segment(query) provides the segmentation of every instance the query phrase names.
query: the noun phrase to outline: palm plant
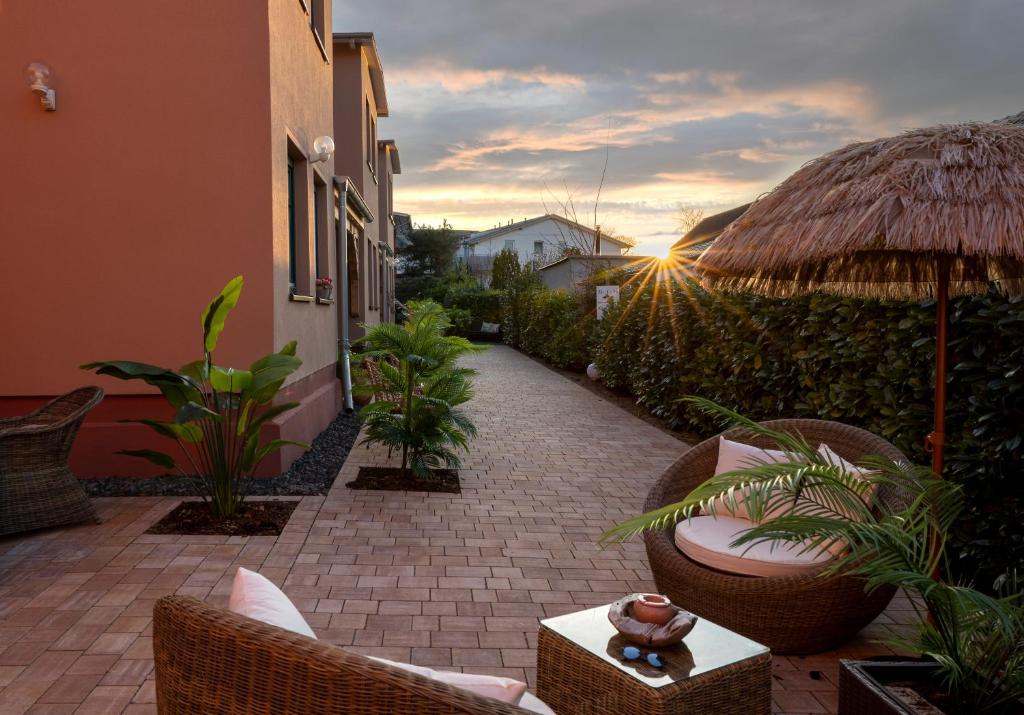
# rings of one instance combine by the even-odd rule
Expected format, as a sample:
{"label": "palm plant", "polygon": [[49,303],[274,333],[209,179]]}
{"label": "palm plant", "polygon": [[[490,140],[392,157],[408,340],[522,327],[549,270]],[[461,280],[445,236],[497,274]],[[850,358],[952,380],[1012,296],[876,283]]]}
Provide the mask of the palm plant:
{"label": "palm plant", "polygon": [[440,305],[428,301],[408,304],[409,315],[402,325],[381,323],[367,328],[367,334],[359,341],[368,347],[363,356],[376,360],[386,386],[385,394],[394,395],[395,399],[380,399],[363,408],[361,414],[366,427],[363,443],[379,443],[387,446],[390,452],[400,448],[402,456],[401,472],[407,478],[411,473],[422,478],[429,478],[430,470],[441,467],[458,468],[461,463],[456,450],[467,448],[469,438],[476,435],[475,425],[459,407],[472,397],[471,377],[476,371],[456,366],[456,360],[461,355],[486,349],[458,336],[444,335],[450,323]]}
{"label": "palm plant", "polygon": [[271,405],[286,378],[299,368],[303,362],[296,356],[296,343],[291,341],[278,352],[269,354],[253,362],[247,370],[219,366],[213,363],[213,354],[227,317],[239,299],[243,283],[239,275],[229,282],[202,312],[203,359],[189,363],[177,371],[144,363],[125,361],[104,361],[85,364],[81,368],[124,380],[140,380],[160,390],[176,412],[173,420],[134,419],[126,421],[145,425],[160,435],[175,441],[188,464],[188,471],[181,468],[173,456],[152,449],[124,450],[118,453],[144,459],[165,469],[176,470],[183,476],[198,479],[215,517],[233,517],[244,503],[248,480],[268,455],[288,444],[309,448],[306,444],[278,439],[260,444],[261,429],[273,418],[298,406],[296,402]]}
{"label": "palm plant", "polygon": [[[817,451],[799,435],[772,430],[702,398],[684,398],[697,407],[753,434],[776,442],[789,458],[785,463],[765,463],[714,476],[694,490],[682,501],[623,522],[603,535],[602,543],[626,540],[648,530],[661,530],[700,511],[713,514],[721,508],[734,514],[741,494],[753,527],[738,534],[733,546],[779,541],[795,543],[804,551],[828,550],[840,554],[821,575],[850,574],[864,579],[867,592],[889,583],[907,592],[914,607],[924,606],[916,639],[892,639],[890,644],[930,657],[937,663],[941,685],[951,697],[951,713],[1005,713],[1018,706],[1024,694],[1024,601],[1016,579],[1005,579],[1003,596],[992,596],[964,585],[950,584],[936,578],[944,562],[946,543],[964,506],[960,487],[935,475],[930,469],[876,457],[862,459],[859,475]],[[906,507],[871,503],[871,496],[884,485],[904,493]]]}

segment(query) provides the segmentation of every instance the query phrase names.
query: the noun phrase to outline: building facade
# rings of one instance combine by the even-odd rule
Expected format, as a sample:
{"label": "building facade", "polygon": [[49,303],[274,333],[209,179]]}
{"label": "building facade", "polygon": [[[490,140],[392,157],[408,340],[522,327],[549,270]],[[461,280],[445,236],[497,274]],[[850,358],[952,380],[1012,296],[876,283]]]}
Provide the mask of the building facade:
{"label": "building facade", "polygon": [[[283,388],[280,399],[301,404],[270,424],[267,437],[308,441],[336,416],[343,400],[336,374],[340,333],[336,301],[316,291],[317,278],[328,277],[339,287],[338,192],[337,156],[313,149],[316,138],[334,136],[336,146],[344,145],[335,116],[336,67],[331,35],[331,3],[326,0],[221,0],[217,2],[70,4],[54,0],[4,4],[0,10],[0,65],[10,68],[45,62],[56,94],[56,111],[45,111],[23,74],[8,71],[0,76],[0,129],[8,138],[0,189],[0,232],[6,251],[0,266],[0,331],[8,345],[0,378],[0,415],[23,414],[49,398],[87,383],[101,384],[107,396],[83,426],[72,455],[72,466],[81,476],[148,475],[157,471],[142,461],[116,455],[116,450],[164,447],[147,428],[121,422],[128,418],[169,418],[163,397],[141,385],[83,373],[77,366],[94,360],[131,359],[175,368],[201,356],[200,311],[230,278],[242,274],[246,285],[217,348],[218,364],[241,366],[296,339],[303,366]],[[264,463],[266,473],[278,473],[302,452],[293,448]],[[168,42],[157,42],[143,28],[155,28]],[[363,228],[374,223],[360,214]]]}
{"label": "building facade", "polygon": [[393,140],[379,140],[379,121],[389,114],[382,67],[373,33],[334,33],[332,51],[334,66],[334,132],[342,140],[337,146],[336,167],[339,174],[347,177],[375,217],[360,235],[350,235],[348,275],[351,281],[348,299],[350,337],[354,339],[366,334],[363,325],[394,321],[393,295],[395,240],[393,216],[393,175],[400,173],[397,148]]}
{"label": "building facade", "polygon": [[535,266],[543,266],[558,260],[566,254],[619,256],[629,249],[629,245],[617,239],[603,234],[599,231],[554,214],[541,216],[474,233],[462,241],[459,258],[473,274],[487,282],[493,260],[503,249],[517,252],[521,266],[531,262]]}

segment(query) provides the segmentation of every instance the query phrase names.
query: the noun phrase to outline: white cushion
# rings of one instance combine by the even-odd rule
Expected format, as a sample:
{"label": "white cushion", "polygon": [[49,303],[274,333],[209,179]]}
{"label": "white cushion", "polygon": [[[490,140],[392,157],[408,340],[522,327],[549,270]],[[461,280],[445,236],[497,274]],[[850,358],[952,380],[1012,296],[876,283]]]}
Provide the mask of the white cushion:
{"label": "white cushion", "polygon": [[[719,451],[714,476],[737,470],[758,466],[767,463],[783,463],[792,461],[791,457],[781,450],[763,449],[719,437]],[[749,520],[750,516],[743,501],[750,489],[738,489],[732,495],[736,508],[730,511],[728,500],[724,497],[718,497],[713,500],[715,514]]]}
{"label": "white cushion", "polygon": [[527,684],[513,679],[493,676],[436,670],[426,667],[413,665],[370,656],[373,660],[447,684],[482,696],[491,698],[512,704],[518,704],[526,692]]}
{"label": "white cushion", "polygon": [[522,708],[541,715],[556,715],[556,713],[537,697],[526,691],[517,704]]}
{"label": "white cushion", "polygon": [[702,564],[721,571],[743,575],[773,577],[803,574],[816,571],[828,564],[834,558],[830,552],[817,549],[804,552],[804,544],[796,544],[789,542],[762,542],[735,547],[729,546],[743,532],[755,526],[749,520],[721,515],[714,516],[697,516],[678,522],[675,531],[675,544],[687,556]]}
{"label": "white cushion", "polygon": [[299,612],[283,592],[262,575],[244,568],[238,568],[233,583],[232,591],[229,602],[229,611],[315,639],[315,634]]}

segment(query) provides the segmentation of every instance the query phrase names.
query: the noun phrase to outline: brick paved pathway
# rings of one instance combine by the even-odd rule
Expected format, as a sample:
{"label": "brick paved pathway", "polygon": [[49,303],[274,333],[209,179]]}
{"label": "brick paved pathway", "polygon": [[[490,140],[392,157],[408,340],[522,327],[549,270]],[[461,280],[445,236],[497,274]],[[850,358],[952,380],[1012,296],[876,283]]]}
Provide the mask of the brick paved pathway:
{"label": "brick paved pathway", "polygon": [[[322,639],[366,653],[426,665],[507,675],[532,681],[538,619],[614,600],[625,593],[654,588],[639,543],[601,553],[594,541],[607,526],[638,511],[649,486],[685,445],[505,346],[466,360],[481,372],[470,409],[481,431],[462,470],[462,495],[351,491],[344,486],[363,464],[381,464],[387,454],[363,448],[354,449],[328,497],[304,497],[282,536],[245,538],[152,536],[142,532],[179,501],[171,498],[97,499],[105,523],[0,540],[0,713],[154,713],[150,611],[157,597],[184,592],[224,606],[236,566],[255,568],[285,588]],[[776,658],[775,710],[788,713],[834,712],[837,652],[806,658]],[[881,651],[868,641],[908,618],[906,602],[898,601],[841,654],[853,656]]]}

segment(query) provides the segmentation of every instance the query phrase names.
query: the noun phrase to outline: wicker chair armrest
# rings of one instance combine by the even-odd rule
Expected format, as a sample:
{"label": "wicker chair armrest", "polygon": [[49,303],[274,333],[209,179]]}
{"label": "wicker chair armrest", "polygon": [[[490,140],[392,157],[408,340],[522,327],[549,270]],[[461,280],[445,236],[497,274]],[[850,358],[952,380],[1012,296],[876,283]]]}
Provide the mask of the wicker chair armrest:
{"label": "wicker chair armrest", "polygon": [[[0,438],[21,435],[37,435],[62,429],[75,422],[83,419],[103,398],[104,393],[101,388],[93,386],[81,388],[53,399],[26,415],[0,419]],[[43,421],[42,416],[48,415],[57,412],[49,421]]]}
{"label": "wicker chair armrest", "polygon": [[192,597],[170,596],[160,599],[154,607],[154,651],[158,709],[164,715],[202,712],[226,714],[271,713],[286,715],[313,713],[349,712],[370,715],[397,713],[492,715],[525,715],[527,710],[463,690],[364,657],[332,645],[296,634],[208,605]]}

